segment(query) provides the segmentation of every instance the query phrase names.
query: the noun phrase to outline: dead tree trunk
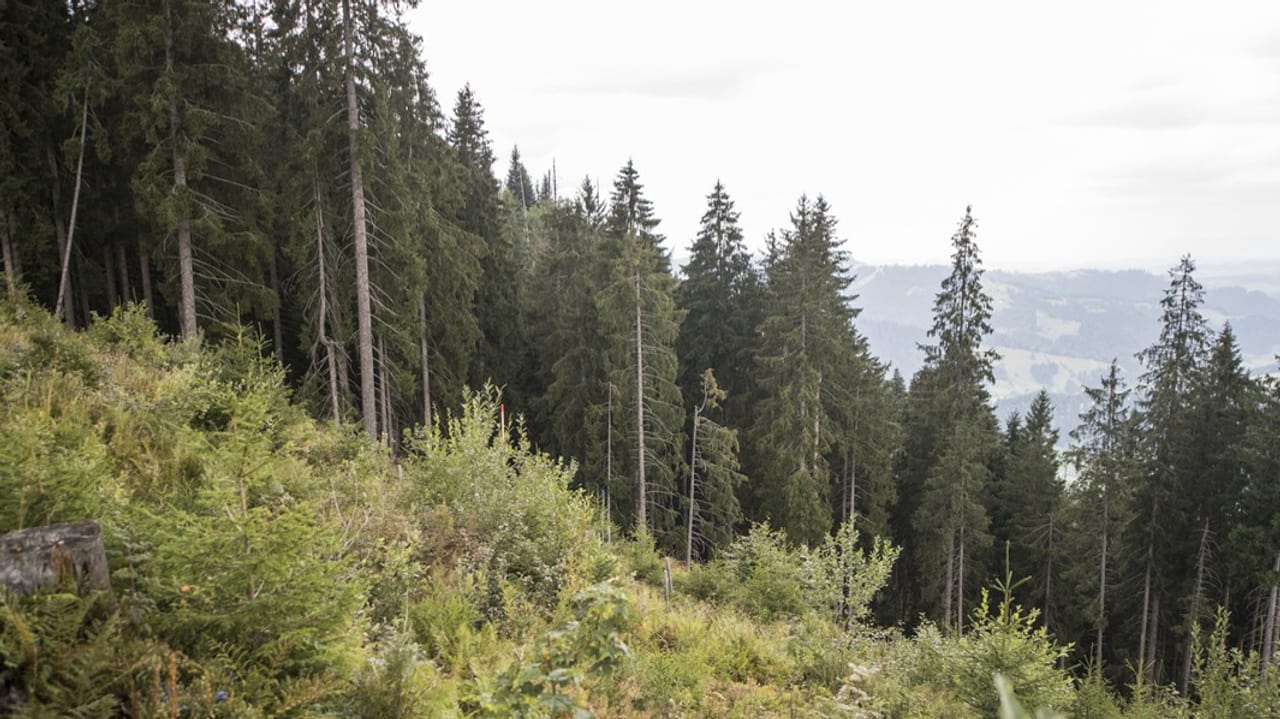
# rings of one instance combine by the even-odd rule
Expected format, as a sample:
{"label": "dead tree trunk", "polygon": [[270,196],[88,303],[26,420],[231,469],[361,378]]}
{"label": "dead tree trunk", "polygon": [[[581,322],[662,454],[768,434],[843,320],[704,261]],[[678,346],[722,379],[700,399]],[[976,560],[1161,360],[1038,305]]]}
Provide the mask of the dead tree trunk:
{"label": "dead tree trunk", "polygon": [[1196,574],[1191,602],[1189,610],[1187,630],[1187,643],[1184,661],[1181,684],[1181,690],[1185,696],[1189,685],[1192,667],[1193,653],[1192,638],[1195,629],[1199,622],[1199,613],[1203,590],[1205,568],[1207,557],[1209,532],[1210,528],[1209,521],[1206,517],[1201,534],[1197,557]]}
{"label": "dead tree trunk", "polygon": [[[46,157],[49,167],[51,182],[50,190],[52,215],[55,237],[60,257],[68,255],[71,247],[67,241],[67,231],[65,222],[62,215],[61,196],[61,182],[57,157],[52,143],[47,143],[46,148]],[[65,320],[68,325],[76,326],[76,319],[70,303],[64,303]]]}
{"label": "dead tree trunk", "polygon": [[949,633],[952,627],[952,600],[954,576],[954,529],[946,532],[945,547],[945,560],[943,606],[943,625],[944,632]]}
{"label": "dead tree trunk", "polygon": [[147,252],[139,242],[139,249],[138,253],[140,272],[140,280],[142,287],[143,299],[146,305],[146,311],[148,318],[155,320],[154,301],[152,291],[150,265],[150,261]]}
{"label": "dead tree trunk", "polygon": [[[58,295],[55,304],[55,317],[61,318],[64,302],[68,303],[70,268],[71,254],[76,226],[78,203],[82,181],[83,162],[85,151],[87,124],[88,91],[86,87],[82,107],[80,142],[69,226],[65,244],[63,248]],[[69,322],[74,324],[73,319]]]}
{"label": "dead tree trunk", "polygon": [[[180,294],[179,315],[181,337],[186,338],[194,337],[197,332],[193,261],[193,250],[190,223],[185,200],[177,203],[179,210],[177,222],[177,240]],[[175,95],[169,102],[169,136],[172,152],[173,181],[175,192],[181,196],[187,194],[187,183],[185,157],[179,145],[180,123],[177,99]],[[174,72],[173,63],[173,23],[171,6],[167,1],[164,7],[166,16],[165,43],[165,70],[172,77]]]}
{"label": "dead tree trunk", "polygon": [[634,281],[636,306],[635,313],[636,375],[637,448],[638,458],[637,491],[638,495],[637,531],[648,528],[646,508],[647,495],[645,469],[646,451],[644,417],[644,373],[641,278],[637,270]]}
{"label": "dead tree trunk", "polygon": [[1268,668],[1274,659],[1275,639],[1277,620],[1277,614],[1280,609],[1280,552],[1277,552],[1272,572],[1271,584],[1265,617],[1262,641],[1262,664],[1264,668]]}
{"label": "dead tree trunk", "polygon": [[420,341],[422,397],[423,407],[424,427],[429,434],[432,427],[432,417],[430,383],[428,329],[425,293],[419,297]]}
{"label": "dead tree trunk", "polygon": [[371,439],[377,440],[377,398],[375,392],[375,370],[374,366],[366,211],[362,171],[359,153],[359,113],[355,83],[354,38],[354,21],[352,17],[350,0],[343,0],[343,33],[346,58],[345,81],[348,140],[349,146],[356,282],[358,351],[360,368],[361,404],[364,430]]}
{"label": "dead tree trunk", "polygon": [[691,567],[693,532],[696,513],[696,472],[698,456],[698,432],[701,413],[706,404],[705,398],[703,403],[695,407],[691,437],[692,450],[691,454],[688,496],[689,502],[686,541],[686,569]]}
{"label": "dead tree trunk", "polygon": [[316,247],[318,267],[318,300],[317,323],[317,340],[313,347],[313,357],[316,346],[322,347],[326,357],[330,405],[332,420],[336,426],[341,420],[339,399],[337,359],[335,352],[335,343],[327,334],[328,292],[325,253],[323,213],[321,202],[321,195],[317,178],[312,177],[315,201],[316,225]]}

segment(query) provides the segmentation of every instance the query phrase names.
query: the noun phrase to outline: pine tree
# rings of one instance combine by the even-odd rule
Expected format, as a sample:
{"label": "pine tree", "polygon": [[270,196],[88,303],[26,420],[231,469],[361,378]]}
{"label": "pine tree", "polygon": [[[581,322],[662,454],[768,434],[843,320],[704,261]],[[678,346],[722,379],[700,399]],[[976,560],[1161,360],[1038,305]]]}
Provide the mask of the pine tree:
{"label": "pine tree", "polygon": [[812,203],[803,196],[791,216],[792,227],[771,240],[766,268],[767,290],[755,375],[764,397],[757,405],[752,432],[752,516],[783,529],[793,542],[816,544],[833,526],[832,508],[828,500],[832,480],[828,458],[836,429],[830,417],[831,387],[843,354],[854,348],[852,322],[856,312],[845,292],[851,281],[846,256],[835,233],[835,220],[822,196]]}
{"label": "pine tree", "polygon": [[[1052,631],[1058,630],[1055,621],[1063,604],[1060,595],[1055,595],[1055,585],[1061,585],[1064,566],[1065,487],[1058,473],[1059,465],[1056,450],[1058,431],[1052,427],[1053,409],[1046,390],[1041,390],[1033,400],[1024,422],[1018,427],[1012,419],[1007,437],[1005,467],[994,478],[993,537],[1011,543],[1010,568],[1016,577],[1029,579],[1018,591],[1024,605],[1040,607],[1043,623]],[[997,517],[1005,523],[1002,527],[996,522]]]}
{"label": "pine tree", "polygon": [[1094,665],[1100,669],[1103,665],[1104,643],[1109,614],[1108,591],[1114,570],[1110,563],[1117,531],[1121,524],[1117,515],[1119,495],[1126,487],[1133,461],[1129,411],[1127,400],[1130,390],[1126,389],[1117,362],[1113,360],[1099,387],[1083,389],[1092,404],[1079,415],[1080,424],[1070,435],[1074,443],[1067,455],[1079,472],[1079,500],[1088,536],[1097,538],[1097,545],[1089,547],[1088,551],[1097,555],[1098,563],[1093,575],[1097,579],[1096,607],[1093,612],[1094,636]]}
{"label": "pine tree", "polygon": [[687,313],[677,345],[681,362],[681,386],[687,398],[699,398],[702,373],[707,369],[713,370],[720,385],[730,392],[736,412],[721,411],[717,416],[729,426],[739,426],[745,418],[745,401],[752,395],[750,362],[754,349],[756,328],[761,320],[762,284],[745,245],[734,204],[718,180],[707,200],[707,209],[702,217],[699,231],[690,248],[690,258],[678,291],[679,304]]}
{"label": "pine tree", "polygon": [[1187,255],[1170,272],[1170,283],[1161,301],[1161,329],[1158,341],[1137,355],[1146,370],[1141,378],[1138,418],[1141,426],[1143,473],[1132,496],[1134,517],[1128,539],[1130,561],[1139,561],[1142,580],[1138,665],[1151,681],[1159,674],[1157,666],[1162,660],[1160,625],[1162,599],[1171,599],[1182,591],[1182,579],[1195,571],[1186,559],[1196,557],[1200,536],[1185,490],[1191,480],[1186,474],[1191,468],[1192,415],[1186,402],[1207,359],[1210,331],[1199,309],[1204,297],[1203,288],[1194,278],[1195,263]]}
{"label": "pine tree", "polygon": [[733,527],[743,518],[735,491],[746,480],[739,470],[737,432],[718,423],[708,416],[728,394],[720,388],[711,369],[706,369],[702,377],[702,401],[696,405],[693,412],[688,486],[686,490],[686,519],[685,564],[690,567],[697,543],[702,547],[698,554],[704,560],[718,548],[727,547],[733,536]]}
{"label": "pine tree", "polygon": [[976,223],[968,207],[952,239],[952,268],[934,302],[933,325],[928,334],[936,343],[922,346],[926,363],[912,384],[904,429],[906,450],[900,462],[899,532],[914,534],[914,542],[902,541],[905,546],[916,546],[915,570],[919,577],[940,577],[943,582],[920,586],[924,591],[922,608],[938,613],[944,627],[963,628],[964,600],[975,584],[965,579],[981,579],[986,562],[983,553],[990,545],[989,518],[983,503],[990,478],[989,463],[996,451],[998,435],[985,384],[991,381],[996,352],[981,345],[991,330],[992,301],[982,288],[982,270],[976,242]]}
{"label": "pine tree", "polygon": [[517,146],[513,146],[505,186],[513,197],[516,205],[526,215],[529,208],[539,201],[528,172],[523,163]]}
{"label": "pine tree", "polygon": [[633,492],[613,492],[615,514],[678,548],[677,531],[678,478],[683,474],[683,402],[676,382],[678,369],[675,347],[683,314],[674,304],[676,283],[654,229],[658,223],[630,161],[619,171],[610,213],[608,255],[609,277],[596,302],[608,350],[605,358],[610,383],[619,389],[621,436],[628,438],[620,465],[624,470],[620,478],[635,476]]}

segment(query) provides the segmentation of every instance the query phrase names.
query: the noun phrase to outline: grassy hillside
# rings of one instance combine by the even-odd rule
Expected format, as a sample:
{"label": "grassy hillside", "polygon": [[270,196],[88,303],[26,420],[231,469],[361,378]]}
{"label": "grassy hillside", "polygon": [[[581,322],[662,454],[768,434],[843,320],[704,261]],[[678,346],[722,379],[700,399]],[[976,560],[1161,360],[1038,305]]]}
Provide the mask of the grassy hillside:
{"label": "grassy hillside", "polygon": [[[0,531],[93,518],[104,526],[114,591],[80,598],[68,589],[0,600],[0,715],[219,717],[290,716],[397,717],[481,716],[985,717],[1000,711],[994,677],[1001,674],[1025,704],[1083,717],[1158,716],[1262,716],[1280,711],[1274,674],[1259,675],[1251,658],[1230,655],[1210,641],[1200,653],[1196,704],[1164,691],[1137,688],[1138,701],[1119,701],[1106,686],[1057,667],[1065,652],[999,590],[976,612],[965,636],[944,636],[927,625],[913,639],[865,624],[868,605],[887,578],[897,549],[862,539],[848,526],[818,548],[793,548],[768,527],[756,527],[714,563],[687,569],[658,557],[646,537],[620,540],[592,499],[570,488],[575,467],[536,453],[516,427],[499,425],[496,391],[478,391],[443,428],[408,436],[401,458],[364,439],[357,427],[317,423],[291,402],[279,368],[263,358],[259,341],[245,334],[216,347],[164,341],[136,307],[73,334],[32,304],[9,302],[0,313]],[[674,570],[670,597],[663,585],[666,566]]]}

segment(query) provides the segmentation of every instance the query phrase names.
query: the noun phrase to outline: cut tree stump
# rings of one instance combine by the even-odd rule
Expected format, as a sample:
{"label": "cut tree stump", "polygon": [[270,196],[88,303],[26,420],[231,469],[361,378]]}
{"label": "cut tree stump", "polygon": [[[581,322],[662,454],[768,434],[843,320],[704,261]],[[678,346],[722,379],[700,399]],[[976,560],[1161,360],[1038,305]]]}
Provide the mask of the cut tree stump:
{"label": "cut tree stump", "polygon": [[0,585],[9,591],[21,594],[29,594],[39,589],[53,587],[65,581],[73,581],[80,591],[95,589],[106,590],[110,588],[109,571],[99,523],[91,521],[51,525],[22,530],[0,535]]}

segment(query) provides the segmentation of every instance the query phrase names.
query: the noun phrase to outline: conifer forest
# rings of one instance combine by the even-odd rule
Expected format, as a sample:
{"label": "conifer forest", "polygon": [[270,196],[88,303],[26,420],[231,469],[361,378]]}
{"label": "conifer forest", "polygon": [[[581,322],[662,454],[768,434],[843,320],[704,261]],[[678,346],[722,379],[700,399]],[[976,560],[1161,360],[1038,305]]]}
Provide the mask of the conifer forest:
{"label": "conifer forest", "polygon": [[[800,195],[761,253],[750,252],[730,188],[708,176],[701,224],[693,237],[667,237],[643,181],[643,157],[618,157],[611,182],[568,182],[492,144],[481,99],[469,88],[438,98],[426,70],[431,51],[406,26],[403,3],[383,0],[0,0],[0,534],[86,519],[101,524],[111,587],[91,591],[64,578],[33,593],[0,592],[0,717],[340,717],[1280,717],[1280,380],[1246,371],[1232,326],[1207,318],[1193,258],[1175,256],[1134,377],[1114,363],[1087,390],[1088,406],[1071,426],[1057,426],[1047,392],[1025,412],[998,417],[993,400],[992,296],[984,288],[980,212],[958,199],[954,224],[936,230],[952,261],[934,289],[932,327],[917,344],[924,366],[910,378],[880,360],[862,333],[850,265],[858,247],[823,194]],[[687,247],[688,264],[676,267],[669,247]]]}

